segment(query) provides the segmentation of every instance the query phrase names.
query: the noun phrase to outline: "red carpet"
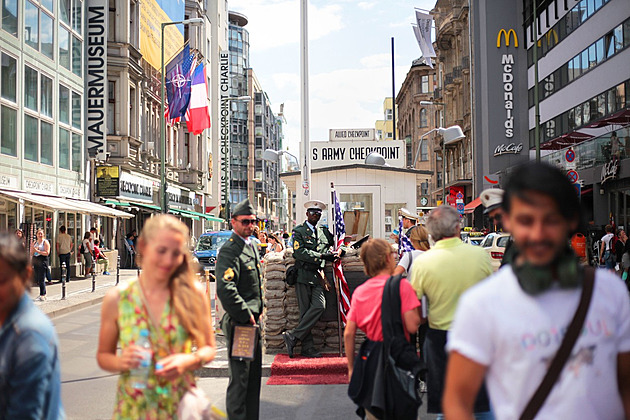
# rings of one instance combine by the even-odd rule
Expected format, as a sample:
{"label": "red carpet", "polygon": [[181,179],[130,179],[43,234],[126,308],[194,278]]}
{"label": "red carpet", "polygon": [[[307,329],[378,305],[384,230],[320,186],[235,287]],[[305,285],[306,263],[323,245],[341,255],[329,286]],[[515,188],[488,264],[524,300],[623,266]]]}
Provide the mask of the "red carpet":
{"label": "red carpet", "polygon": [[347,367],[347,359],[334,354],[324,354],[322,358],[308,358],[297,356],[292,359],[285,354],[279,354],[275,356],[274,361],[271,366],[271,375],[267,382],[267,385],[299,385],[322,384],[348,384]]}

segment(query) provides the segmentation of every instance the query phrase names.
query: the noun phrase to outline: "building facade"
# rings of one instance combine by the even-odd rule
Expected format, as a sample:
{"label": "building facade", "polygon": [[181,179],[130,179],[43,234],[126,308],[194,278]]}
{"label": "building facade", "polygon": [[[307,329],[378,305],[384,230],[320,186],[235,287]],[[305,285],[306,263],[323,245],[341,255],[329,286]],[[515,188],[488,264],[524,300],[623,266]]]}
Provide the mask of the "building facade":
{"label": "building facade", "polygon": [[[435,20],[436,35],[435,48],[437,55],[436,61],[437,85],[433,96],[436,119],[440,127],[460,126],[466,138],[443,146],[440,136],[433,136],[434,145],[444,160],[444,187],[437,187],[444,190],[446,197],[439,197],[454,206],[456,194],[463,194],[465,204],[470,203],[476,196],[474,185],[474,177],[473,150],[475,141],[472,128],[471,79],[469,31],[468,19],[469,9],[467,0],[438,0],[431,12]],[[441,196],[441,192],[436,192],[435,197]]]}
{"label": "building facade", "polygon": [[627,227],[630,222],[630,138],[630,72],[630,3],[622,0],[596,0],[598,1],[538,2],[537,15],[534,21],[532,1],[523,1],[526,19],[523,23],[527,49],[529,121],[529,150],[534,151],[536,141],[534,44],[537,40],[538,93],[539,107],[539,137],[544,161],[558,165],[576,182],[592,233],[596,239],[606,223]]}
{"label": "building facade", "polygon": [[376,137],[377,140],[390,140],[394,139],[394,121],[393,123],[394,115],[394,100],[390,97],[386,97],[383,102],[383,119],[375,121]]}
{"label": "building facade", "polygon": [[442,174],[441,157],[434,148],[435,144],[429,132],[438,127],[438,122],[440,111],[434,101],[434,94],[437,84],[437,72],[425,63],[424,58],[414,60],[396,98],[396,104],[398,112],[397,118],[398,122],[397,127],[402,140],[406,142],[406,167],[433,172],[431,178],[418,182],[416,195],[417,199],[416,207],[422,208],[436,206],[438,200],[441,200],[441,178]]}

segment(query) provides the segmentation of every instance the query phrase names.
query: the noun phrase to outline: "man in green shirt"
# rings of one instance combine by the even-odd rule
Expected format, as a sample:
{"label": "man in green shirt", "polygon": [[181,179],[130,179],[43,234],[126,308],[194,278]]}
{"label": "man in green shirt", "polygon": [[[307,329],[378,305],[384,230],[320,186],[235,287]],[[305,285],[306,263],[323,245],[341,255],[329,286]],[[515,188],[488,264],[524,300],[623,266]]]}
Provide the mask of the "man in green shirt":
{"label": "man in green shirt", "polygon": [[222,321],[222,328],[226,336],[228,350],[230,378],[226,396],[227,415],[230,420],[254,420],[259,418],[259,406],[262,366],[262,345],[259,333],[256,340],[253,361],[231,358],[233,329],[237,325],[258,325],[258,321],[263,309],[261,293],[262,274],[258,252],[250,239],[257,218],[248,198],[237,205],[232,214],[233,233],[227,242],[221,247],[217,257],[216,272],[217,295],[225,311]]}
{"label": "man in green shirt", "polygon": [[[429,213],[426,225],[428,232],[436,243],[432,248],[418,256],[414,261],[411,270],[411,284],[420,299],[425,296],[428,302],[428,312],[429,326],[424,344],[424,356],[427,367],[428,413],[442,413],[441,401],[446,367],[446,354],[445,349],[447,333],[451,326],[460,296],[469,288],[492,274],[491,262],[487,253],[483,248],[463,243],[460,238],[460,215],[452,206],[440,206]],[[489,411],[489,403],[484,388],[474,413],[484,413]]]}
{"label": "man in green shirt", "polygon": [[298,326],[290,331],[286,331],[283,335],[289,356],[293,357],[293,351],[298,339],[302,344],[301,355],[307,357],[321,357],[320,353],[315,349],[311,331],[325,310],[325,291],[329,290],[329,284],[324,274],[324,268],[326,261],[333,261],[341,256],[341,250],[333,254],[334,238],[327,228],[316,226],[320,219],[322,211],[326,209],[326,205],[320,201],[314,200],[305,203],[307,220],[293,230],[293,242],[294,256],[298,273],[296,287],[296,291],[300,313],[300,320]]}

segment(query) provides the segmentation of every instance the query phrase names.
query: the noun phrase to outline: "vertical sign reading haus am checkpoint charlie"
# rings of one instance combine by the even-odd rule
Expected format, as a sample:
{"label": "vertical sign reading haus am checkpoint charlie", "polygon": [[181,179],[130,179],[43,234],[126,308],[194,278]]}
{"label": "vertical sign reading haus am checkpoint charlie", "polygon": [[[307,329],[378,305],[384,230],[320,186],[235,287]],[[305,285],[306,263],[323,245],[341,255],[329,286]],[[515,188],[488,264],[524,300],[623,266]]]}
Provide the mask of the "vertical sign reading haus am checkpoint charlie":
{"label": "vertical sign reading haus am checkpoint charlie", "polygon": [[522,36],[522,2],[507,2],[503,0],[484,0],[472,2],[471,11],[473,37],[473,66],[484,70],[473,74],[474,109],[473,136],[475,148],[476,171],[475,175],[476,191],[480,191],[490,186],[483,183],[486,176],[493,177],[505,170],[527,159],[529,150],[527,95],[527,59]]}

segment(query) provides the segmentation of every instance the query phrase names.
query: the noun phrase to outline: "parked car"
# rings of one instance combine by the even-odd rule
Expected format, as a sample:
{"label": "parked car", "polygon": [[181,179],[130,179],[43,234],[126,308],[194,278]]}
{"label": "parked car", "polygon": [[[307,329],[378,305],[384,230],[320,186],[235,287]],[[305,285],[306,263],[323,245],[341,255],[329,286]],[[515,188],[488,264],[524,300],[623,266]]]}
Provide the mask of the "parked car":
{"label": "parked car", "polygon": [[208,232],[201,235],[198,240],[193,255],[195,261],[199,263],[202,274],[207,267],[213,275],[215,272],[217,252],[225,242],[227,242],[233,232],[227,230],[225,231]]}
{"label": "parked car", "polygon": [[490,233],[482,241],[480,246],[484,248],[489,255],[491,259],[491,263],[494,271],[497,271],[499,268],[504,255],[505,249],[511,237],[511,235],[507,233]]}

